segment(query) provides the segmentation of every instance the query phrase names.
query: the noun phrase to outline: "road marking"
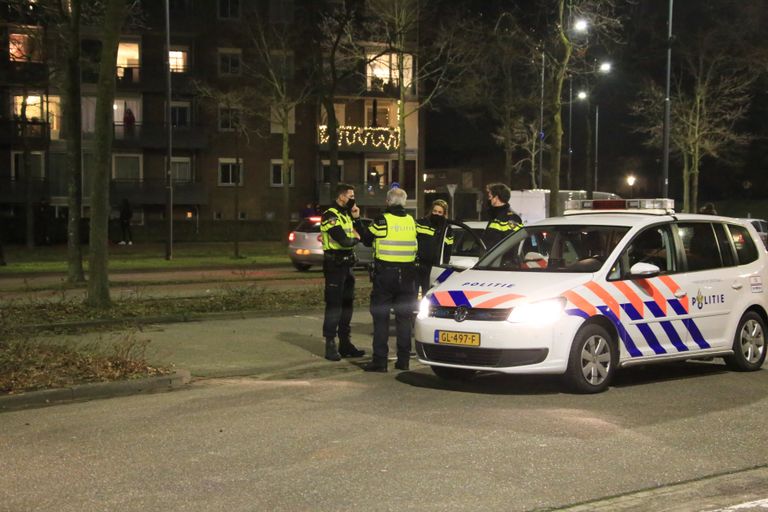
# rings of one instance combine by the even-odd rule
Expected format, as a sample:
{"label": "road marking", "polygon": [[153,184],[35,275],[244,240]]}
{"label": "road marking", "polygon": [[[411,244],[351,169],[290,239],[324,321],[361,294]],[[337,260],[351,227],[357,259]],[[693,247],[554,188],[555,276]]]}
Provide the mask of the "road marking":
{"label": "road marking", "polygon": [[724,508],[715,510],[710,512],[727,512],[741,510],[745,510],[757,508],[762,509],[768,509],[768,498],[763,499],[731,506]]}

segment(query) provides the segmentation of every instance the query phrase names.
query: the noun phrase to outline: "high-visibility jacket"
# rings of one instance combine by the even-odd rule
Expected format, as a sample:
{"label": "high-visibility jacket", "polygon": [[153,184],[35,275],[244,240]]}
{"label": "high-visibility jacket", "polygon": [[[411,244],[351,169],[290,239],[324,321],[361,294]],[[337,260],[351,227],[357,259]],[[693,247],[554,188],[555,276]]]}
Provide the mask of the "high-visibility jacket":
{"label": "high-visibility jacket", "polygon": [[482,240],[488,250],[506,236],[523,228],[523,225],[516,221],[520,218],[514,213],[509,211],[509,206],[506,204],[500,207],[494,207],[492,210],[492,216],[488,223],[482,236]]}
{"label": "high-visibility jacket", "polygon": [[416,221],[409,215],[400,216],[384,212],[383,216],[385,221],[384,225],[374,222],[368,229],[374,237],[374,255],[377,260],[393,263],[412,263],[416,260],[417,240]]}
{"label": "high-visibility jacket", "polygon": [[323,249],[325,251],[331,250],[340,251],[352,251],[354,246],[343,246],[329,234],[329,230],[336,226],[340,226],[348,238],[354,238],[354,232],[353,221],[347,212],[341,210],[332,205],[324,214],[321,223],[321,230]]}

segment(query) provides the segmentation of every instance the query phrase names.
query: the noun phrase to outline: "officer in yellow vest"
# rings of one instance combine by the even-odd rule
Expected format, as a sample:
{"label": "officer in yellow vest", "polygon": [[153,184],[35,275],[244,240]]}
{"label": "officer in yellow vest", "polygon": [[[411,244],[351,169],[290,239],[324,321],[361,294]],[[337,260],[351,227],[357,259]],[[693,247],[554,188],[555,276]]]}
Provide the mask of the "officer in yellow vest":
{"label": "officer in yellow vest", "polygon": [[395,310],[397,339],[397,360],[395,368],[408,371],[411,345],[412,318],[416,300],[416,275],[415,264],[417,248],[416,221],[404,211],[407,195],[405,191],[399,188],[391,188],[387,194],[387,207],[384,213],[375,219],[367,231],[360,233],[364,244],[374,246],[374,270],[372,276],[373,284],[370,306],[374,327],[372,361],[363,366],[364,371],[381,372],[388,372],[388,341],[390,308]]}
{"label": "officer in yellow vest", "polygon": [[[323,335],[325,339],[325,358],[332,361],[337,361],[344,357],[362,357],[366,351],[357,349],[351,342],[351,329],[350,324],[353,311],[355,279],[352,269],[356,260],[353,248],[359,241],[358,232],[362,230],[362,225],[359,220],[360,210],[355,204],[354,188],[347,184],[338,184],[336,191],[337,195],[335,203],[323,214],[321,222],[321,232],[324,254],[323,270],[325,281],[325,310],[323,328]],[[337,333],[339,340],[338,350],[335,340]]]}

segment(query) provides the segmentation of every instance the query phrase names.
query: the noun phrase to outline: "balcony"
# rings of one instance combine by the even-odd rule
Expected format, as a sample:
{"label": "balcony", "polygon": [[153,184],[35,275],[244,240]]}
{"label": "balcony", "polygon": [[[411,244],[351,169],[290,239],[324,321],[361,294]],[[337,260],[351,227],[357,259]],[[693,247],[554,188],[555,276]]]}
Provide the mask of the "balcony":
{"label": "balcony", "polygon": [[[137,148],[162,149],[167,147],[168,133],[167,126],[163,124],[151,124],[147,125],[139,123],[132,125],[126,125],[122,123],[113,123],[113,146],[118,149],[133,149]],[[198,150],[205,149],[208,145],[208,132],[201,127],[192,126],[188,127],[174,127],[172,134],[173,147],[179,149]]]}
{"label": "balcony", "polygon": [[[354,187],[356,204],[360,206],[384,206],[386,203],[386,196],[388,188],[379,186],[379,184],[367,183],[348,183]],[[335,199],[335,192],[331,191],[329,183],[317,183],[318,197],[319,204],[332,204]]]}
{"label": "balcony", "polygon": [[[398,151],[400,140],[399,128],[358,127],[360,126],[340,126],[338,129],[338,141],[339,151],[354,152],[379,153],[393,153]],[[328,144],[329,137],[327,131],[327,126],[321,125],[319,128],[319,147],[321,151],[329,149]]]}
{"label": "balcony", "polygon": [[[124,199],[135,205],[166,205],[166,188],[164,180],[160,179],[151,180],[112,180],[110,184],[110,198],[113,203],[118,204]],[[173,187],[173,205],[198,205],[207,204],[208,196],[205,187],[202,183],[189,181],[175,181]]]}
{"label": "balcony", "polygon": [[118,86],[125,86],[136,85],[140,84],[140,67],[136,66],[128,67],[124,67],[118,66],[116,69],[116,82]]}
{"label": "balcony", "polygon": [[0,203],[24,204],[26,200],[28,187],[29,185],[29,196],[33,202],[37,202],[42,198],[49,198],[50,194],[49,187],[49,181],[44,178],[33,178],[28,183],[23,180],[16,180],[9,177],[2,177],[0,180]]}
{"label": "balcony", "polygon": [[24,135],[24,130],[26,126],[26,136],[32,150],[38,150],[44,148],[49,136],[49,127],[48,123],[30,120],[25,122],[18,119],[0,120],[0,145],[20,145]]}

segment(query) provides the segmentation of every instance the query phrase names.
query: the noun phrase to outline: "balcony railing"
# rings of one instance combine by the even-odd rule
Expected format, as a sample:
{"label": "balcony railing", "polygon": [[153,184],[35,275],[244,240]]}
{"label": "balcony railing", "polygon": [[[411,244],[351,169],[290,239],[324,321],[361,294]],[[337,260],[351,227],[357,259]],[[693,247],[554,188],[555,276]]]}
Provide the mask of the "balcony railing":
{"label": "balcony railing", "polygon": [[[43,198],[49,198],[50,194],[49,187],[49,181],[45,178],[33,178],[28,181],[21,179],[17,180],[9,177],[0,178],[0,202],[9,203],[21,204],[25,203],[27,197],[31,198],[32,202],[36,202]],[[29,196],[27,195],[29,188]]]}
{"label": "balcony railing", "polygon": [[117,84],[125,85],[126,84],[136,84],[140,83],[140,67],[137,66],[133,67],[126,67],[118,66],[116,69]]}
{"label": "balcony railing", "polygon": [[[110,199],[118,204],[124,199],[128,199],[130,203],[138,205],[162,205],[166,203],[166,186],[163,179],[126,180],[113,179],[110,184]],[[204,184],[192,181],[174,181],[173,199],[174,205],[196,205],[207,204],[208,198]]]}
{"label": "balcony railing", "polygon": [[9,120],[4,120],[0,121],[0,144],[9,144],[21,142],[25,134],[25,128],[27,139],[33,142],[43,142],[48,139],[49,131],[49,127],[48,123],[34,120],[29,120],[25,122],[19,119],[13,119]]}
{"label": "balcony railing", "polygon": [[[167,124],[151,124],[145,125],[141,123],[130,124],[120,123],[113,123],[113,135],[115,146],[119,148],[141,148],[161,149],[167,146],[168,134]],[[181,149],[205,149],[208,145],[208,132],[204,128],[197,126],[173,127],[172,137],[173,147]]]}
{"label": "balcony railing", "polygon": [[[371,152],[382,152],[389,153],[398,151],[400,141],[400,134],[398,128],[363,127],[355,126],[341,126],[337,128],[338,138],[338,146],[340,151]],[[327,150],[329,139],[327,126],[321,125],[319,128],[319,144],[321,149]]]}

